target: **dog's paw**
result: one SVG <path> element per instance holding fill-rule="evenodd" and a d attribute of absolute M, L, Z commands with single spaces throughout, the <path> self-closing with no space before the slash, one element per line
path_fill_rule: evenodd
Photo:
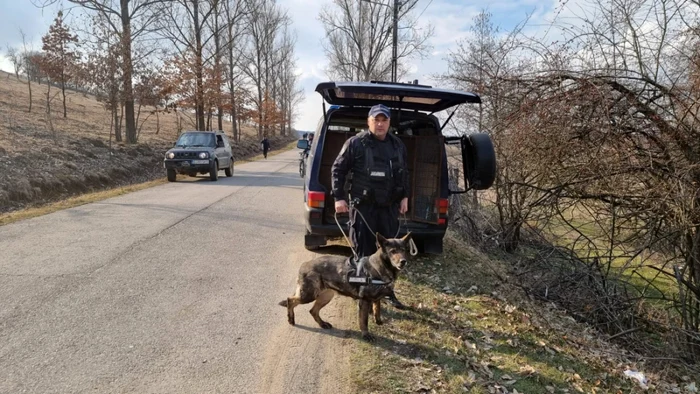
<path fill-rule="evenodd" d="M 321 328 L 326 329 L 332 329 L 333 327 L 330 323 L 323 321 L 320 325 Z"/>
<path fill-rule="evenodd" d="M 368 332 L 364 333 L 363 332 L 362 337 L 363 339 L 368 342 L 373 342 L 375 341 L 375 337 L 371 334 Z"/>
<path fill-rule="evenodd" d="M 294 317 L 288 317 L 288 323 L 293 326 L 295 325 L 295 321 Z"/>
<path fill-rule="evenodd" d="M 383 325 L 384 323 L 382 319 L 375 319 L 375 324 L 378 325 Z"/>

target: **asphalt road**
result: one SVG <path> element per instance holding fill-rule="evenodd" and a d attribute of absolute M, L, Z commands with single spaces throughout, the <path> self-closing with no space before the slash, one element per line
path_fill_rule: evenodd
<path fill-rule="evenodd" d="M 298 174 L 298 153 L 293 150 L 260 161 L 237 165 L 232 179 L 220 175 L 219 182 L 210 182 L 206 175 L 156 187 L 0 227 L 0 393 L 116 393 L 341 393 L 346 389 L 349 349 L 358 336 L 352 302 L 336 298 L 321 314 L 337 327 L 332 330 L 320 330 L 307 312 L 311 305 L 297 307 L 297 327 L 287 325 L 286 310 L 276 303 L 293 293 L 298 265 L 315 255 L 303 248 L 302 182 Z"/>

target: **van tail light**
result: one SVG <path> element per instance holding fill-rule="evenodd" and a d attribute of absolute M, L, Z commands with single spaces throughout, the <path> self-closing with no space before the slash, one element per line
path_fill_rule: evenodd
<path fill-rule="evenodd" d="M 307 199 L 307 203 L 309 207 L 314 208 L 324 208 L 325 204 L 325 194 L 324 192 L 312 191 L 308 191 Z"/>
<path fill-rule="evenodd" d="M 450 200 L 442 198 L 438 199 L 438 211 L 439 215 L 447 215 L 449 205 L 449 201 Z"/>
<path fill-rule="evenodd" d="M 447 221 L 447 217 L 449 204 L 449 200 L 445 198 L 440 198 L 437 202 L 439 218 L 438 216 L 438 225 L 442 226 L 446 226 Z"/>

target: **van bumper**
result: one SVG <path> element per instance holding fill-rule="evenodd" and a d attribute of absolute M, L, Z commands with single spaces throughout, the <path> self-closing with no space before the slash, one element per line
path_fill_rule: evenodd
<path fill-rule="evenodd" d="M 398 237 L 401 237 L 410 232 L 419 249 L 423 250 L 427 253 L 439 254 L 442 253 L 442 243 L 447 227 L 438 225 L 414 222 L 409 221 L 405 223 L 401 221 Z M 306 229 L 305 242 L 307 246 L 325 246 L 327 238 L 333 238 L 344 237 L 337 223 L 324 223 L 324 214 L 322 209 L 305 206 L 304 216 Z M 349 227 L 347 221 L 347 216 L 343 216 L 337 219 L 345 235 L 349 237 Z"/>

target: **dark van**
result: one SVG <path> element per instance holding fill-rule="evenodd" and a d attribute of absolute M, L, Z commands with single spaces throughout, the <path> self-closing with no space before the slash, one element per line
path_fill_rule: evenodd
<path fill-rule="evenodd" d="M 372 105 L 383 104 L 391 109 L 391 126 L 389 131 L 400 138 L 407 147 L 411 189 L 409 200 L 409 210 L 400 225 L 400 236 L 410 231 L 420 252 L 438 254 L 442 252 L 443 240 L 448 224 L 448 198 L 451 194 L 462 193 L 469 189 L 483 190 L 489 188 L 495 180 L 496 166 L 494 147 L 488 135 L 481 133 L 459 136 L 444 136 L 442 132 L 443 127 L 434 113 L 452 108 L 451 118 L 457 106 L 467 103 L 480 103 L 480 97 L 474 93 L 434 88 L 425 85 L 381 82 L 327 82 L 317 85 L 316 90 L 323 98 L 323 116 L 318 125 L 309 153 L 304 180 L 304 215 L 306 228 L 305 247 L 311 251 L 326 244 L 327 238 L 343 237 L 334 215 L 334 200 L 331 194 L 331 168 L 345 141 L 367 127 L 368 110 Z M 449 190 L 448 161 L 453 165 L 462 166 L 461 171 L 464 175 L 462 190 Z M 461 149 L 461 160 L 448 160 L 446 147 L 449 143 L 455 145 L 454 149 Z M 347 235 L 347 214 L 338 216 L 338 221 Z M 297 147 L 304 150 L 308 141 L 299 140 Z M 326 103 L 332 106 L 327 110 Z"/>

